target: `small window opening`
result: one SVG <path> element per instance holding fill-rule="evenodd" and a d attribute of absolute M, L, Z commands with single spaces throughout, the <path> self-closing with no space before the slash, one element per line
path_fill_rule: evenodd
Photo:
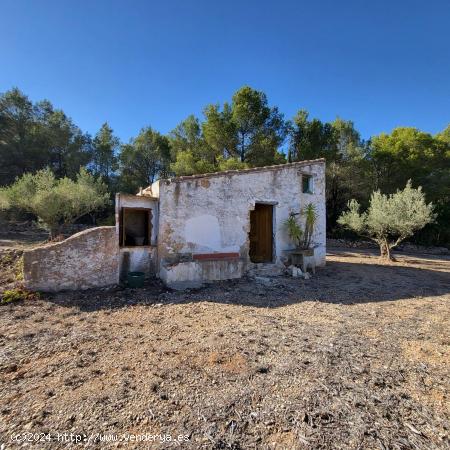
<path fill-rule="evenodd" d="M 128 208 L 124 207 L 121 211 L 120 232 L 120 246 L 149 246 L 151 243 L 151 225 L 152 213 L 151 209 L 145 208 Z"/>
<path fill-rule="evenodd" d="M 307 175 L 303 174 L 302 177 L 302 192 L 305 193 L 312 194 L 313 192 L 313 178 L 311 175 Z"/>

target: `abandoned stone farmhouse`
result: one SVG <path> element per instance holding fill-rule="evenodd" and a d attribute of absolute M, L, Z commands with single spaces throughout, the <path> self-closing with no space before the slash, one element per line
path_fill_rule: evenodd
<path fill-rule="evenodd" d="M 299 213 L 305 205 L 311 203 L 315 205 L 318 220 L 313 233 L 314 259 L 316 265 L 324 265 L 326 252 L 325 219 L 325 160 L 319 159 L 288 164 L 181 177 L 159 180 L 135 195 L 117 193 L 116 198 L 116 226 L 89 229 L 76 234 L 61 242 L 49 244 L 24 252 L 24 274 L 26 286 L 34 290 L 49 291 L 101 287 L 121 283 L 130 271 L 144 272 L 147 278 L 158 277 L 168 286 L 178 288 L 194 286 L 210 281 L 238 278 L 251 271 L 262 269 L 275 272 L 287 264 L 288 252 L 295 248 L 284 223 L 291 213 Z"/>

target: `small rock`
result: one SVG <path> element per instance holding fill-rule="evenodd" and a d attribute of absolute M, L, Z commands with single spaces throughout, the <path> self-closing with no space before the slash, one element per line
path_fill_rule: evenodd
<path fill-rule="evenodd" d="M 270 278 L 266 277 L 256 276 L 254 281 L 265 286 L 269 286 L 272 285 L 272 281 Z"/>

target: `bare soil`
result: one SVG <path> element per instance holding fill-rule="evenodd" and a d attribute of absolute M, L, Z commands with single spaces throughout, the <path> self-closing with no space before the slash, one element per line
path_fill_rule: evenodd
<path fill-rule="evenodd" d="M 21 445 L 9 440 L 18 433 L 50 433 L 52 442 L 42 441 L 33 448 L 101 448 L 328 449 L 449 449 L 450 397 L 450 260 L 442 257 L 402 255 L 397 263 L 383 264 L 370 252 L 340 251 L 329 254 L 327 265 L 308 281 L 278 276 L 268 288 L 248 279 L 217 283 L 193 292 L 169 292 L 156 281 L 139 290 L 116 288 L 106 290 L 60 293 L 0 307 L 0 442 L 10 449 Z M 90 438 L 92 433 L 124 439 L 122 434 L 186 436 L 182 442 L 102 442 L 84 441 L 78 445 L 59 442 L 55 434 L 66 432 Z"/>

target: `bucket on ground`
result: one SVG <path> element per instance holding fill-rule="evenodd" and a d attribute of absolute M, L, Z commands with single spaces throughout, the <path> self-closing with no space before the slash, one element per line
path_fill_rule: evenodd
<path fill-rule="evenodd" d="M 128 272 L 127 278 L 128 286 L 132 288 L 138 288 L 143 287 L 144 283 L 144 279 L 145 275 L 144 272 Z"/>

